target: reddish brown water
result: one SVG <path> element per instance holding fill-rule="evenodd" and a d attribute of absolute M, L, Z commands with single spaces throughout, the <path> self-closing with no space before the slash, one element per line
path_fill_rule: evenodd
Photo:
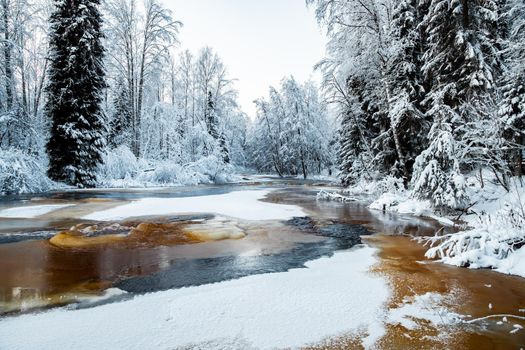
<path fill-rule="evenodd" d="M 454 267 L 426 260 L 424 256 L 426 248 L 408 236 L 431 236 L 442 227 L 434 221 L 400 216 L 394 214 L 369 211 L 365 205 L 357 203 L 312 202 L 298 191 L 290 191 L 286 197 L 281 194 L 272 195 L 269 200 L 276 203 L 299 204 L 313 215 L 324 218 L 364 225 L 379 234 L 364 238 L 367 243 L 380 249 L 380 263 L 374 268 L 374 272 L 387 277 L 392 287 L 393 294 L 388 307 L 396 307 L 402 304 L 404 298 L 432 292 L 455 296 L 456 303 L 447 306 L 448 310 L 464 315 L 468 315 L 467 320 L 498 314 L 525 316 L 525 278 L 505 275 L 488 270 L 474 270 Z M 423 329 L 410 331 L 400 326 L 387 326 L 387 333 L 380 343 L 380 349 L 519 349 L 525 348 L 525 329 L 511 334 L 514 323 L 525 327 L 525 321 L 508 317 L 508 322 L 498 325 L 500 317 L 481 322 L 476 322 L 470 327 L 456 327 L 443 330 L 423 324 Z M 328 339 L 322 343 L 311 348 L 317 349 L 362 349 L 360 342 L 361 335 L 352 334 L 346 337 Z M 434 337 L 444 332 L 451 333 L 451 337 Z"/>
<path fill-rule="evenodd" d="M 133 222 L 121 223 L 135 233 L 123 237 L 118 234 L 100 238 L 84 238 L 73 232 L 56 240 L 54 244 L 44 240 L 0 245 L 0 309 L 6 312 L 67 303 L 77 300 L 79 296 L 98 294 L 124 277 L 148 275 L 166 268 L 176 259 L 191 259 L 251 254 L 256 255 L 272 254 L 289 249 L 300 243 L 314 242 L 320 238 L 302 234 L 295 229 L 278 222 L 253 223 L 236 221 L 217 224 L 208 221 L 197 226 L 187 222 L 167 224 Z M 393 294 L 388 306 L 393 307 L 400 305 L 405 297 L 434 292 L 456 296 L 455 302 L 446 307 L 470 319 L 495 314 L 525 315 L 521 310 L 525 309 L 525 279 L 500 274 L 485 270 L 468 270 L 431 262 L 423 263 L 425 248 L 402 234 L 419 235 L 432 235 L 440 227 L 433 221 L 374 212 L 357 203 L 316 202 L 315 189 L 308 186 L 296 186 L 270 194 L 269 202 L 301 205 L 311 216 L 321 220 L 361 224 L 380 234 L 367 238 L 366 243 L 379 248 L 380 263 L 372 271 L 389 278 Z M 429 324 L 415 330 L 408 330 L 400 326 L 388 326 L 386 336 L 380 341 L 380 349 L 519 349 L 525 345 L 525 330 L 510 334 L 513 324 L 525 325 L 523 321 L 513 320 L 498 326 L 500 318 L 473 325 L 440 329 Z M 359 349 L 361 335 L 353 335 L 331 339 L 312 347 L 318 349 Z M 227 229 L 243 231 L 248 235 L 243 239 L 210 241 L 201 238 L 203 234 Z M 80 222 L 61 217 L 31 220 L 23 225 L 46 228 L 50 219 L 55 227 L 67 228 Z M 431 338 L 444 332 L 450 334 L 448 338 Z M 87 212 L 96 208 L 95 202 L 83 200 L 91 206 Z M 104 206 L 116 204 L 103 201 Z M 198 232 L 194 237 L 190 232 Z"/>
<path fill-rule="evenodd" d="M 454 303 L 446 307 L 462 315 L 470 315 L 469 319 L 498 314 L 525 315 L 521 310 L 525 305 L 525 279 L 513 276 L 509 276 L 487 270 L 472 270 L 453 267 L 431 262 L 423 263 L 425 248 L 407 237 L 396 237 L 380 235 L 366 239 L 371 245 L 379 247 L 381 260 L 375 271 L 390 278 L 394 293 L 390 301 L 391 308 L 399 305 L 405 297 L 424 294 L 428 292 L 435 292 L 447 295 L 453 294 L 456 298 Z M 503 318 L 500 317 L 486 322 L 476 322 L 470 330 L 466 327 L 454 328 L 447 331 L 453 333 L 452 339 L 438 339 L 421 341 L 424 336 L 438 331 L 428 326 L 423 333 L 421 330 L 411 331 L 399 327 L 389 327 L 387 334 L 382 342 L 383 348 L 415 349 L 428 348 L 481 349 L 518 349 L 525 345 L 525 331 L 520 331 L 511 335 L 514 323 L 525 327 L 525 321 L 508 317 L 509 322 L 499 325 L 495 323 Z"/>
<path fill-rule="evenodd" d="M 197 259 L 244 255 L 274 254 L 293 247 L 297 244 L 320 241 L 319 237 L 305 235 L 278 222 L 257 223 L 226 220 L 187 221 L 167 222 L 169 218 L 152 218 L 147 221 L 126 221 L 118 223 L 92 224 L 78 224 L 57 234 L 49 240 L 34 240 L 0 245 L 0 315 L 7 312 L 31 310 L 37 308 L 67 304 L 86 297 L 98 295 L 119 281 L 128 277 L 148 275 L 159 271 L 182 259 Z M 53 222 L 58 227 L 65 227 L 72 222 L 67 219 Z M 46 221 L 41 219 L 36 225 Z"/>

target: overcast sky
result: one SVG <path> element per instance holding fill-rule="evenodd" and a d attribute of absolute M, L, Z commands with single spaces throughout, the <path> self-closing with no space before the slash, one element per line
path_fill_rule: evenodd
<path fill-rule="evenodd" d="M 239 101 L 244 111 L 253 119 L 255 110 L 252 100 L 267 95 L 269 85 L 276 86 L 284 75 L 292 75 L 298 80 L 302 81 L 312 77 L 318 80 L 318 74 L 313 72 L 313 66 L 324 56 L 325 37 L 317 25 L 312 9 L 307 8 L 304 0 L 164 0 L 165 5 L 173 10 L 175 19 L 182 21 L 184 25 L 180 32 L 181 48 L 187 48 L 195 52 L 200 48 L 207 45 L 215 49 L 228 67 L 231 77 L 238 79 L 236 86 L 239 92 Z"/>

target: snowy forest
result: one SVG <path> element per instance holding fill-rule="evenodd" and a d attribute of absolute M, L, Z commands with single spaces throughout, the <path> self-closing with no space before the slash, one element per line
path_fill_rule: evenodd
<path fill-rule="evenodd" d="M 523 2 L 518 0 L 500 1 L 336 1 L 308 0 L 319 22 L 328 34 L 327 55 L 316 67 L 323 73 L 322 92 L 311 82 L 300 83 L 291 77 L 283 78 L 280 88 L 269 87 L 269 96 L 256 100 L 257 114 L 253 121 L 238 107 L 235 81 L 217 52 L 206 46 L 196 53 L 181 49 L 177 34 L 183 24 L 157 0 L 132 1 L 120 0 L 75 2 L 40 0 L 2 0 L 2 83 L 0 87 L 1 158 L 0 185 L 2 193 L 37 192 L 57 186 L 53 181 L 82 187 L 188 183 L 224 181 L 240 167 L 286 176 L 318 174 L 338 168 L 342 184 L 354 184 L 363 179 L 375 180 L 390 176 L 401 180 L 404 187 L 412 186 L 421 198 L 430 198 L 437 208 L 458 208 L 467 205 L 464 175 L 487 168 L 508 188 L 510 176 L 523 174 L 524 82 L 525 28 Z M 64 89 L 75 89 L 85 84 L 84 78 L 93 89 L 64 95 Z M 337 111 L 339 128 L 332 123 L 328 103 Z M 75 104 L 83 97 L 91 101 L 81 107 Z M 64 81 L 63 75 L 79 77 Z M 73 26 L 70 18 L 80 19 Z"/>
<path fill-rule="evenodd" d="M 346 1 L 312 0 L 319 22 L 327 28 L 330 38 L 327 57 L 318 64 L 324 75 L 323 85 L 330 100 L 338 105 L 341 118 L 339 163 L 342 183 L 353 184 L 364 178 L 375 179 L 391 176 L 402 180 L 404 186 L 411 184 L 418 197 L 431 199 L 436 207 L 457 209 L 468 204 L 465 192 L 465 174 L 488 168 L 507 189 L 510 177 L 523 175 L 523 162 L 525 115 L 525 4 L 521 1 L 482 1 L 458 0 Z"/>
<path fill-rule="evenodd" d="M 0 0 L 0 349 L 14 349 L 476 349 L 523 349 L 525 338 L 525 0 L 163 0 Z"/>
<path fill-rule="evenodd" d="M 2 0 L 2 42 L 0 101 L 0 192 L 6 194 L 43 191 L 69 185 L 81 187 L 118 187 L 228 182 L 239 169 L 253 168 L 259 171 L 277 172 L 281 175 L 317 174 L 332 167 L 333 149 L 327 146 L 334 136 L 333 123 L 327 121 L 326 105 L 313 82 L 298 83 L 292 78 L 284 78 L 280 93 L 270 88 L 270 102 L 257 101 L 260 113 L 254 123 L 238 106 L 235 79 L 228 72 L 227 63 L 209 46 L 195 52 L 187 51 L 177 37 L 182 24 L 174 13 L 157 0 L 62 1 L 40 0 Z M 271 149 L 274 160 L 266 159 Z"/>

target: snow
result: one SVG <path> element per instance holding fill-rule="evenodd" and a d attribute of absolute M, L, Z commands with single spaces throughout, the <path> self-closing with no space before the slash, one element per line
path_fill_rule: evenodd
<path fill-rule="evenodd" d="M 134 188 L 157 187 L 190 186 L 201 184 L 225 183 L 236 182 L 240 179 L 234 173 L 234 168 L 232 165 L 224 164 L 221 159 L 215 156 L 203 157 L 196 161 L 183 164 L 180 164 L 171 160 L 149 160 L 142 158 L 136 158 L 129 148 L 125 146 L 119 146 L 104 155 L 102 164 L 98 167 L 98 187 L 113 188 Z"/>
<path fill-rule="evenodd" d="M 372 344 L 385 332 L 380 319 L 389 294 L 387 283 L 383 278 L 371 275 L 367 271 L 377 261 L 375 249 L 368 247 L 358 247 L 350 251 L 340 252 L 329 258 L 325 257 L 305 264 L 307 268 L 291 270 L 287 272 L 251 276 L 226 282 L 154 293 L 138 296 L 130 300 L 104 305 L 90 309 L 70 310 L 63 308 L 41 313 L 6 318 L 0 321 L 0 347 L 16 350 L 33 349 L 171 349 L 183 346 L 193 346 L 216 349 L 233 348 L 243 349 L 252 348 L 266 349 L 301 346 L 320 341 L 329 336 L 335 336 L 353 332 L 366 332 L 370 335 L 364 340 L 367 347 Z"/>
<path fill-rule="evenodd" d="M 469 196 L 473 204 L 468 213 L 461 218 L 468 223 L 464 230 L 456 234 L 433 237 L 429 242 L 434 246 L 425 254 L 430 258 L 439 258 L 445 263 L 458 266 L 467 266 L 471 268 L 491 268 L 498 272 L 525 277 L 525 249 L 522 245 L 525 240 L 525 187 L 516 179 L 510 181 L 510 192 L 506 191 L 503 187 L 492 181 L 489 175 L 485 173 L 486 181 L 482 189 L 472 177 L 468 179 L 469 187 Z"/>
<path fill-rule="evenodd" d="M 424 320 L 436 327 L 452 325 L 462 322 L 463 317 L 456 313 L 449 311 L 443 305 L 446 297 L 437 293 L 429 292 L 422 295 L 406 298 L 401 306 L 389 310 L 387 318 L 387 322 L 393 324 L 399 324 L 408 330 L 413 330 L 419 328 L 420 324 L 415 320 Z"/>
<path fill-rule="evenodd" d="M 6 209 L 0 211 L 0 218 L 35 218 L 49 213 L 54 211 L 68 207 L 73 206 L 73 204 L 60 204 L 58 205 L 39 205 L 29 206 L 17 207 Z"/>
<path fill-rule="evenodd" d="M 409 191 L 404 192 L 406 193 L 385 193 L 369 205 L 370 210 L 371 209 L 392 212 L 430 218 L 435 220 L 444 225 L 449 226 L 455 225 L 453 221 L 447 218 L 435 214 L 432 208 L 430 201 L 412 198 Z"/>
<path fill-rule="evenodd" d="M 507 258 L 503 259 L 495 264 L 495 270 L 502 273 L 516 275 L 523 277 L 525 277 L 525 247 L 523 247 L 508 256 Z"/>
<path fill-rule="evenodd" d="M 14 149 L 0 149 L 0 196 L 5 195 L 9 195 L 23 193 L 32 193 L 48 191 L 57 188 L 64 187 L 52 181 L 47 177 L 46 168 L 45 155 L 40 155 L 30 154 L 25 151 Z"/>
<path fill-rule="evenodd" d="M 322 200 L 346 202 L 357 201 L 354 198 L 345 196 L 339 193 L 330 192 L 328 191 L 322 190 L 317 194 L 316 199 L 318 200 Z"/>
<path fill-rule="evenodd" d="M 471 203 L 468 211 L 460 216 L 465 223 L 458 227 L 463 230 L 453 234 L 437 235 L 428 239 L 418 238 L 431 246 L 426 254 L 427 258 L 438 259 L 447 264 L 472 268 L 490 268 L 498 272 L 525 277 L 525 208 L 525 187 L 518 178 L 510 179 L 508 184 L 510 191 L 506 190 L 499 184 L 490 171 L 483 171 L 483 187 L 477 172 L 466 177 L 466 192 Z M 436 212 L 430 201 L 417 199 L 412 190 L 404 190 L 392 179 L 387 178 L 374 182 L 362 182 L 343 191 L 343 193 L 355 196 L 360 193 L 365 193 L 371 198 L 370 209 L 431 218 L 446 226 L 454 226 L 459 213 L 448 216 Z M 337 194 L 333 194 L 319 193 L 319 198 L 335 200 L 340 200 Z"/>
<path fill-rule="evenodd" d="M 146 198 L 107 210 L 93 213 L 83 217 L 82 219 L 101 221 L 108 221 L 119 220 L 131 217 L 176 214 L 201 212 L 208 213 L 214 213 L 246 220 L 286 220 L 296 217 L 306 216 L 306 214 L 299 206 L 269 203 L 260 201 L 270 192 L 267 190 L 255 190 L 253 191 L 237 191 L 225 194 L 217 195 L 200 196 L 179 198 Z"/>

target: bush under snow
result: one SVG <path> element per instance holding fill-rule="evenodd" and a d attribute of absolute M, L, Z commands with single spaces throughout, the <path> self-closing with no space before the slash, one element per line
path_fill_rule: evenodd
<path fill-rule="evenodd" d="M 37 157 L 15 149 L 8 150 L 0 150 L 0 195 L 7 195 L 25 193 L 34 193 L 47 191 L 57 186 L 57 184 L 50 180 L 47 176 L 45 162 Z"/>
<path fill-rule="evenodd" d="M 103 187 L 115 187 L 119 188 L 134 187 L 167 186 L 190 185 L 231 182 L 235 179 L 233 166 L 224 163 L 220 157 L 213 155 L 202 158 L 195 162 L 186 164 L 180 164 L 173 160 L 146 160 L 141 158 L 137 159 L 128 147 L 121 146 L 104 156 L 103 163 L 99 168 L 98 177 L 99 185 Z"/>
<path fill-rule="evenodd" d="M 468 177 L 465 183 L 465 198 L 471 198 L 471 206 L 461 217 L 465 222 L 463 231 L 451 234 L 438 234 L 434 237 L 418 239 L 430 246 L 425 256 L 432 259 L 437 258 L 448 264 L 473 268 L 491 268 L 503 273 L 525 276 L 525 184 L 517 178 L 510 182 L 510 191 L 506 191 L 489 172 L 483 172 L 484 186 L 481 186 L 481 181 L 475 175 Z M 370 209 L 422 216 L 432 218 L 445 225 L 453 226 L 455 217 L 444 217 L 436 213 L 437 209 L 430 200 L 418 199 L 413 190 L 405 190 L 400 179 L 388 177 L 381 181 L 371 182 L 363 182 L 342 191 L 343 195 L 324 191 L 318 193 L 318 199 L 346 201 L 363 194 L 374 201 L 369 205 Z M 353 195 L 346 198 L 344 195 Z"/>
<path fill-rule="evenodd" d="M 525 276 L 525 187 L 516 178 L 512 183 L 511 190 L 507 193 L 502 187 L 489 184 L 487 188 L 482 191 L 478 189 L 472 189 L 473 197 L 477 197 L 478 201 L 472 207 L 469 215 L 465 217 L 468 227 L 465 231 L 453 234 L 439 235 L 426 240 L 431 247 L 425 255 L 429 258 L 440 258 L 443 262 L 458 266 L 466 266 L 472 268 L 492 268 L 500 272 Z"/>

